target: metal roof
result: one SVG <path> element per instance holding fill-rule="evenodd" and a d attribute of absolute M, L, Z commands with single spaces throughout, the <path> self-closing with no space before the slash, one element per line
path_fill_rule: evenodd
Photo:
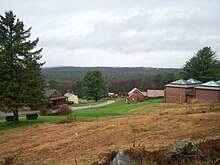
<path fill-rule="evenodd" d="M 220 90 L 220 87 L 213 87 L 203 86 L 199 86 L 194 88 L 198 89 L 211 90 Z"/>
<path fill-rule="evenodd" d="M 192 84 L 201 84 L 203 82 L 193 79 L 189 79 L 186 81 Z"/>
<path fill-rule="evenodd" d="M 216 81 L 211 81 L 204 83 L 199 86 L 202 86 L 215 87 L 220 87 L 220 83 Z"/>
<path fill-rule="evenodd" d="M 214 90 L 220 90 L 220 83 L 217 81 L 211 81 L 201 84 L 197 87 L 195 88 L 199 89 Z"/>
<path fill-rule="evenodd" d="M 181 85 L 185 85 L 192 84 L 186 80 L 180 79 L 175 81 L 174 81 L 169 84 Z"/>
<path fill-rule="evenodd" d="M 181 79 L 174 81 L 169 84 L 165 85 L 165 87 L 171 87 L 186 88 L 192 88 L 198 85 L 199 84 L 201 84 L 201 82 L 197 80 L 193 79 L 186 80 L 182 79 Z"/>
<path fill-rule="evenodd" d="M 183 80 L 185 79 L 180 79 L 175 81 L 170 83 L 171 84 L 180 85 L 184 85 L 197 84 L 201 84 L 201 81 L 200 81 L 193 79 Z"/>

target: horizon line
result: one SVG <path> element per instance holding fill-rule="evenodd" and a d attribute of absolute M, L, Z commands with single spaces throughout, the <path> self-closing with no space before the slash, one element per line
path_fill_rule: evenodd
<path fill-rule="evenodd" d="M 72 67 L 87 68 L 154 68 L 169 69 L 181 69 L 181 67 L 164 67 L 148 66 L 79 66 L 63 65 L 59 65 L 57 66 L 42 66 L 42 68 L 52 68 L 67 67 Z"/>

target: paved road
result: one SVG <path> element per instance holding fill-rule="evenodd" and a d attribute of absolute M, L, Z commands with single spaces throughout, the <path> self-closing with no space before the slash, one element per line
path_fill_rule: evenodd
<path fill-rule="evenodd" d="M 75 111 L 73 110 L 78 110 L 87 109 L 96 108 L 104 106 L 111 104 L 115 102 L 114 100 L 110 100 L 106 101 L 106 102 L 94 105 L 84 106 L 77 107 L 69 106 L 71 109 L 71 110 Z"/>

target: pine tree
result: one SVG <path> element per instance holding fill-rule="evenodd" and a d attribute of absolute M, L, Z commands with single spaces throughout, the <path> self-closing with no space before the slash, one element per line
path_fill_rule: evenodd
<path fill-rule="evenodd" d="M 206 82 L 212 80 L 217 80 L 218 78 L 219 65 L 217 64 L 219 63 L 217 59 L 216 54 L 214 51 L 212 51 L 211 47 L 205 47 L 200 50 L 190 59 L 189 59 L 183 67 L 183 71 L 181 74 L 184 79 L 188 79 L 191 78 L 199 80 L 203 82 Z"/>
<path fill-rule="evenodd" d="M 10 12 L 5 12 L 5 16 L 0 16 L 0 80 L 0 107 L 1 111 L 14 113 L 14 122 L 19 122 L 18 113 L 18 109 L 24 106 L 28 106 L 35 110 L 39 107 L 45 103 L 44 95 L 43 90 L 43 82 L 41 78 L 41 71 L 40 67 L 44 64 L 38 62 L 42 57 L 40 54 L 43 49 L 36 50 L 36 46 L 39 40 L 38 38 L 33 41 L 30 40 L 31 32 L 30 34 L 31 27 L 25 30 L 23 22 L 16 18 L 12 11 L 8 11 Z"/>
<path fill-rule="evenodd" d="M 88 99 L 93 99 L 97 102 L 100 99 L 107 96 L 107 90 L 105 86 L 104 81 L 102 77 L 102 73 L 99 71 L 88 71 L 86 75 L 83 80 L 83 96 L 84 96 Z"/>

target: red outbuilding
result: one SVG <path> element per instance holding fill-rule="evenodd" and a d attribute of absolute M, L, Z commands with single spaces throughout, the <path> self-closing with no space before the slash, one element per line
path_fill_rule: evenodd
<path fill-rule="evenodd" d="M 128 94 L 128 99 L 127 97 L 128 102 L 131 102 L 136 103 L 137 102 L 146 100 L 148 97 L 147 96 L 147 92 L 141 92 L 139 89 L 135 88 L 131 90 Z"/>
<path fill-rule="evenodd" d="M 176 81 L 170 83 L 170 84 L 165 85 L 164 96 L 165 94 L 165 102 L 172 103 L 188 103 L 192 102 L 193 99 L 195 99 L 195 87 L 199 85 L 202 82 L 193 79 L 185 80 L 181 79 Z"/>
<path fill-rule="evenodd" d="M 213 81 L 209 81 L 209 82 L 204 83 L 200 85 L 197 87 L 195 87 L 196 98 L 197 98 L 199 102 L 206 103 L 213 103 L 220 102 L 220 83 L 218 82 Z"/>

